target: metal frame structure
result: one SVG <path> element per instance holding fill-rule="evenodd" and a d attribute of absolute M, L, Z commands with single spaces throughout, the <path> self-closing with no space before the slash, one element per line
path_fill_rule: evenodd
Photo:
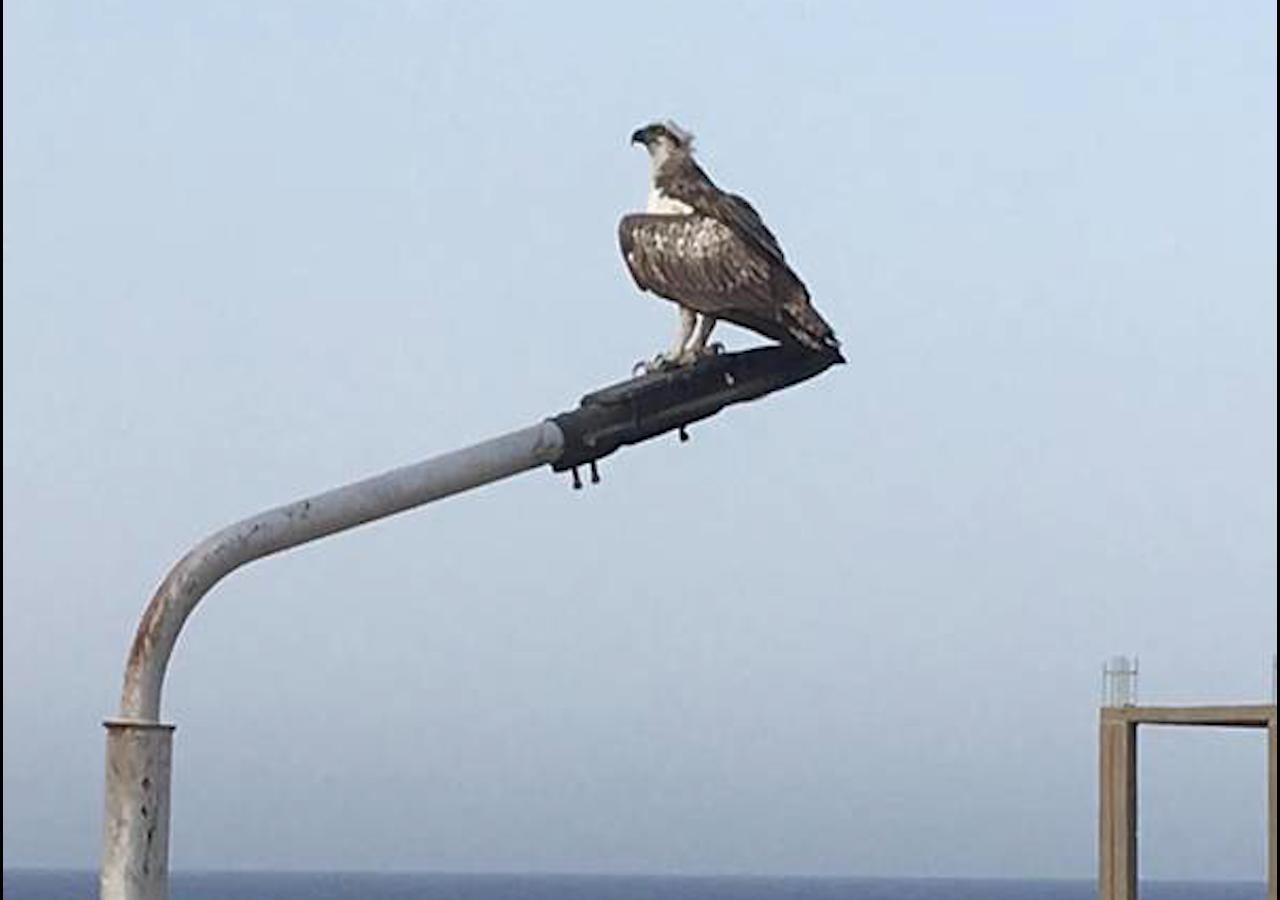
<path fill-rule="evenodd" d="M 1098 900 L 1138 900 L 1138 788 L 1137 757 L 1139 725 L 1161 725 L 1266 729 L 1268 736 L 1267 791 L 1267 899 L 1277 900 L 1277 707 L 1273 699 L 1272 704 L 1177 706 L 1137 706 L 1136 687 L 1137 664 L 1135 659 L 1131 669 L 1125 657 L 1115 657 L 1104 667 L 1104 697 L 1099 716 L 1099 759 Z"/>
<path fill-rule="evenodd" d="M 161 696 L 166 669 L 181 628 L 205 594 L 227 574 L 254 560 L 547 464 L 557 471 L 572 471 L 574 488 L 582 487 L 577 467 L 589 465 L 593 482 L 599 480 L 597 461 L 620 448 L 675 430 L 687 440 L 686 426 L 725 408 L 807 380 L 844 360 L 836 353 L 815 353 L 792 347 L 770 347 L 709 357 L 689 366 L 643 375 L 586 395 L 576 409 L 487 441 L 270 510 L 227 527 L 199 543 L 171 569 L 146 607 L 128 655 L 118 715 L 107 720 L 104 833 L 99 888 L 102 900 L 158 900 L 167 896 L 171 763 L 174 726 L 160 722 Z"/>

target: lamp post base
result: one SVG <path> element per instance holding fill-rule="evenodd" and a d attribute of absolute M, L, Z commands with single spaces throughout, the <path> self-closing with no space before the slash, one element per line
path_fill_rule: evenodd
<path fill-rule="evenodd" d="M 105 807 L 103 851 L 99 888 L 101 900 L 166 900 L 168 893 L 168 848 L 172 743 L 175 726 L 137 720 L 109 719 L 103 722 L 107 730 Z"/>

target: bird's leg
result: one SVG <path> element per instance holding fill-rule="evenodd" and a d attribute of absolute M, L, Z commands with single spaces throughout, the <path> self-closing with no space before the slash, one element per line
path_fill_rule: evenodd
<path fill-rule="evenodd" d="M 657 355 L 651 362 L 643 364 L 644 371 L 653 372 L 676 367 L 690 361 L 686 349 L 697 324 L 697 313 L 690 309 L 679 306 L 680 323 L 676 339 L 669 351 Z"/>
<path fill-rule="evenodd" d="M 708 346 L 707 341 L 718 320 L 715 317 L 703 314 L 699 321 L 691 342 L 687 349 L 687 354 L 695 359 L 706 355 L 719 353 L 723 346 L 716 344 Z"/>
<path fill-rule="evenodd" d="M 683 306 L 679 308 L 680 323 L 676 339 L 669 352 L 665 356 L 670 362 L 677 363 L 682 361 L 686 348 L 697 326 L 698 314 L 694 311 Z"/>

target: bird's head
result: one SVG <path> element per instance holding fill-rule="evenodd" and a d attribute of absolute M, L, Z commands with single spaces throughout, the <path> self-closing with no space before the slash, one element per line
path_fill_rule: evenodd
<path fill-rule="evenodd" d="M 637 130 L 631 136 L 632 143 L 641 143 L 655 159 L 664 159 L 674 154 L 691 155 L 693 148 L 693 135 L 670 120 L 653 123 Z"/>

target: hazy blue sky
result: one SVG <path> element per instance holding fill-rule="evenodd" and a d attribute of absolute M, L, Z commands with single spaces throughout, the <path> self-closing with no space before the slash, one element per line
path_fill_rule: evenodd
<path fill-rule="evenodd" d="M 669 115 L 695 131 L 712 178 L 755 201 L 845 343 L 850 364 L 795 390 L 605 461 L 603 485 L 579 493 L 545 470 L 259 563 L 223 582 L 189 623 L 170 670 L 164 718 L 176 723 L 173 866 L 598 870 L 1092 876 L 1095 852 L 1096 712 L 1102 659 L 1137 652 L 1145 699 L 1250 701 L 1268 696 L 1276 637 L 1276 23 L 1273 3 L 451 4 L 7 2 L 4 7 L 4 865 L 96 866 L 102 801 L 102 717 L 114 712 L 125 650 L 146 600 L 171 563 L 204 534 L 262 508 L 540 420 L 668 344 L 676 318 L 668 303 L 636 292 L 616 251 L 615 221 L 644 203 L 648 163 L 626 140 L 636 126 Z M 1153 877 L 1262 877 L 1265 747 L 1260 733 L 1154 733 L 1143 739 L 1143 867 Z M 755 340 L 726 327 L 731 347 Z"/>

